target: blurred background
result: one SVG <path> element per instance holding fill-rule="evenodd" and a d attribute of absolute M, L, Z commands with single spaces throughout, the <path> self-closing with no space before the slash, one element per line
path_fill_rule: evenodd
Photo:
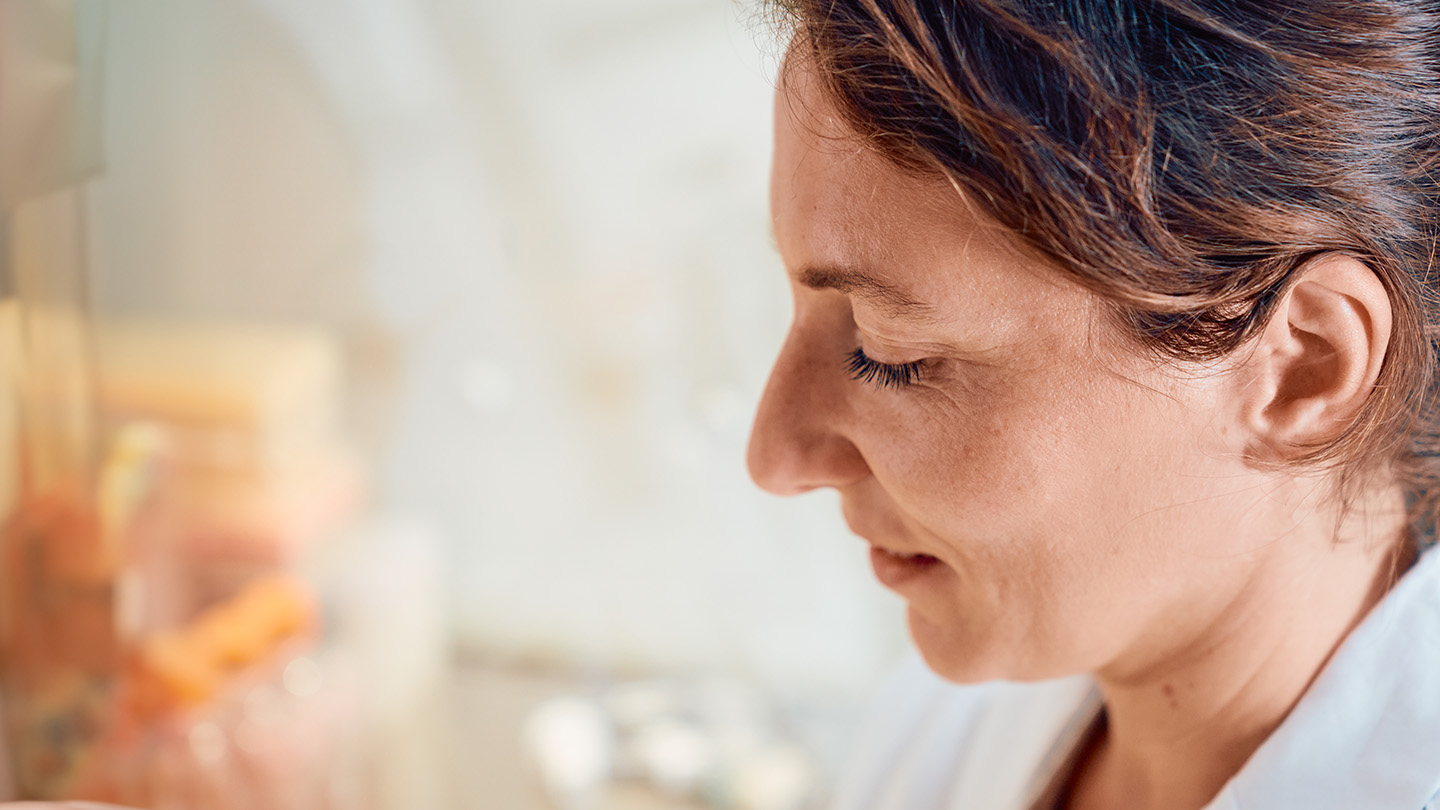
<path fill-rule="evenodd" d="M 863 544 L 848 534 L 829 493 L 786 502 L 758 493 L 743 472 L 745 434 L 791 306 L 766 214 L 772 90 L 782 42 L 753 0 L 0 0 L 0 473 L 0 702 L 4 727 L 0 783 L 12 797 L 101 799 L 152 808 L 403 809 L 810 808 L 821 806 L 866 692 L 905 648 L 900 605 L 872 581 Z"/>

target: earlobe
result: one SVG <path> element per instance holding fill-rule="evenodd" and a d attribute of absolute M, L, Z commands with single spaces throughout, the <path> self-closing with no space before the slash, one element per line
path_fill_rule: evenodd
<path fill-rule="evenodd" d="M 1340 435 L 1360 411 L 1379 377 L 1391 334 L 1392 314 L 1388 293 L 1376 274 L 1362 262 L 1345 254 L 1327 254 L 1309 262 L 1279 302 L 1247 363 L 1253 365 L 1247 388 L 1248 420 L 1255 439 L 1268 451 L 1261 454 L 1277 461 L 1320 446 Z"/>

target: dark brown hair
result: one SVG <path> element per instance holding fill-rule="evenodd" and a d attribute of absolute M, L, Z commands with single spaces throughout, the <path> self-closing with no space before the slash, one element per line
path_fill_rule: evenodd
<path fill-rule="evenodd" d="M 1260 329 L 1307 259 L 1339 251 L 1364 261 L 1387 287 L 1394 311 L 1393 332 L 1379 381 L 1351 428 L 1324 446 L 1302 448 L 1296 462 L 1333 466 L 1350 485 L 1379 470 L 1393 473 L 1408 487 L 1415 528 L 1429 536 L 1440 511 L 1440 421 L 1435 381 L 1437 304 L 1433 274 L 1440 210 L 1440 3 L 1411 0 L 791 0 L 775 4 L 792 34 L 791 55 L 811 65 L 854 132 L 903 169 L 949 177 L 999 221 L 1109 302 L 1131 335 L 1173 358 L 1210 359 L 1235 351 Z"/>

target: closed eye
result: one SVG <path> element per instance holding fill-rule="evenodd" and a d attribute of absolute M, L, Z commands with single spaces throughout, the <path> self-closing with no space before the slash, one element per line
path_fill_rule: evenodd
<path fill-rule="evenodd" d="M 867 382 L 882 389 L 891 388 L 897 389 L 911 385 L 919 379 L 923 370 L 923 360 L 897 364 L 878 363 L 865 355 L 863 348 L 858 347 L 846 355 L 846 367 L 853 380 Z"/>

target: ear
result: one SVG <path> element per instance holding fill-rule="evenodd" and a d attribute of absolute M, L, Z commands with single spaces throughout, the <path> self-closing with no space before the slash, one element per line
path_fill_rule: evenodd
<path fill-rule="evenodd" d="M 1278 461 L 1337 437 L 1356 417 L 1379 377 L 1391 334 L 1392 314 L 1388 293 L 1374 272 L 1358 259 L 1342 254 L 1326 254 L 1307 263 L 1277 306 L 1246 364 L 1253 364 L 1246 391 L 1246 419 L 1255 439 L 1267 452 L 1256 454 Z"/>

